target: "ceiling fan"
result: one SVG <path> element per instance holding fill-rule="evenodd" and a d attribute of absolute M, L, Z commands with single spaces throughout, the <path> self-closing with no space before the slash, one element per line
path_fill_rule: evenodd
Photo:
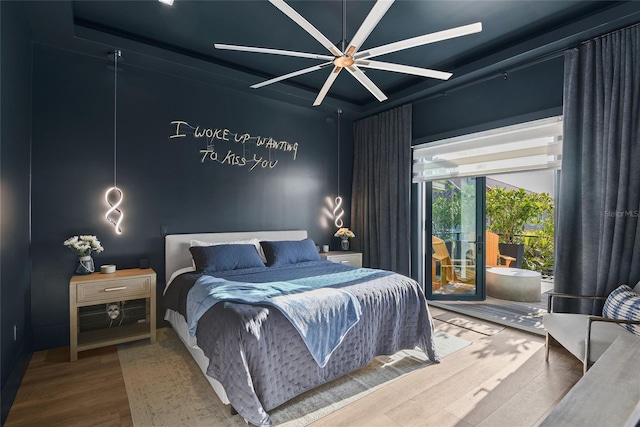
<path fill-rule="evenodd" d="M 422 45 L 475 33 L 482 31 L 482 24 L 479 22 L 408 39 L 361 51 L 359 49 L 395 0 L 378 0 L 375 4 L 346 48 L 343 41 L 343 46 L 342 50 L 337 47 L 317 29 L 283 0 L 268 0 L 276 7 L 306 31 L 328 50 L 333 56 L 277 49 L 232 45 L 214 43 L 215 48 L 219 49 L 281 55 L 323 60 L 328 62 L 299 70 L 252 85 L 251 88 L 257 88 L 328 67 L 333 66 L 332 70 L 313 103 L 314 106 L 320 105 L 340 72 L 345 69 L 381 102 L 387 99 L 383 92 L 370 80 L 360 68 L 367 68 L 397 72 L 444 80 L 448 80 L 452 75 L 451 73 L 393 63 L 369 60 L 374 57 Z"/>

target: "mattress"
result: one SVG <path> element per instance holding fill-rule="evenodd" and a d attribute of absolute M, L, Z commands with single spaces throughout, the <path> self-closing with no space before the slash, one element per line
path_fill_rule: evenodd
<path fill-rule="evenodd" d="M 318 279 L 327 286 L 336 287 L 354 297 L 360 307 L 360 317 L 331 354 L 327 363 L 321 367 L 313 357 L 300 332 L 278 308 L 267 304 L 244 304 L 237 301 L 220 301 L 204 311 L 195 328 L 195 337 L 189 334 L 187 320 L 193 321 L 187 310 L 187 298 L 203 273 L 194 271 L 189 247 L 191 240 L 220 243 L 257 238 L 261 241 L 300 241 L 308 238 L 305 230 L 232 233 L 215 233 L 172 235 L 166 236 L 166 278 L 174 278 L 165 290 L 166 316 L 222 401 L 230 404 L 248 422 L 257 426 L 271 426 L 269 411 L 304 392 L 365 366 L 376 356 L 395 354 L 398 350 L 420 348 L 431 361 L 439 362 L 433 339 L 433 324 L 421 286 L 409 277 L 381 270 L 362 272 L 362 279 L 336 283 L 336 277 L 349 276 L 351 267 L 325 261 L 270 267 L 215 273 L 215 282 L 222 280 L 246 285 L 279 282 L 309 283 Z"/>
<path fill-rule="evenodd" d="M 393 354 L 400 350 L 418 348 L 424 351 L 430 360 L 439 361 L 432 337 L 433 327 L 424 296 L 419 285 L 410 278 L 395 273 L 378 270 L 359 279 L 333 285 L 352 293 L 361 305 L 362 315 L 359 321 L 335 350 L 326 366 L 320 367 L 313 358 L 298 332 L 281 312 L 269 306 L 244 304 L 231 301 L 214 305 L 199 320 L 195 335 L 198 347 L 210 362 L 204 372 L 222 385 L 232 406 L 250 423 L 259 426 L 268 426 L 272 424 L 267 412 L 306 391 L 365 366 L 376 356 Z M 278 282 L 334 278 L 352 270 L 365 270 L 325 261 L 319 261 L 278 268 L 262 268 L 234 271 L 220 275 L 229 281 L 256 284 Z M 179 275 L 170 286 L 165 297 L 165 305 L 188 319 L 186 299 L 202 274 L 192 272 Z M 193 342 L 186 338 L 185 342 L 193 347 Z"/>

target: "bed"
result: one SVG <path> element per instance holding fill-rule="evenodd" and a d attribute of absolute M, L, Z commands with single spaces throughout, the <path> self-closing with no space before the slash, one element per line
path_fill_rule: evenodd
<path fill-rule="evenodd" d="M 366 365 L 376 356 L 393 354 L 400 350 L 420 348 L 431 361 L 439 362 L 433 339 L 433 326 L 424 295 L 418 283 L 402 275 L 381 270 L 355 268 L 320 259 L 305 230 L 211 233 L 167 235 L 165 239 L 167 285 L 164 292 L 165 316 L 192 355 L 221 401 L 232 406 L 247 422 L 257 426 L 270 426 L 271 422 L 268 412 L 296 396 Z M 256 252 L 263 263 L 255 261 Z"/>

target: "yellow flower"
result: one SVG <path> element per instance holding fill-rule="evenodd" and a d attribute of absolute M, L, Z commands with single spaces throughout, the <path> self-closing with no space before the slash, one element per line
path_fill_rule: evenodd
<path fill-rule="evenodd" d="M 343 240 L 347 240 L 355 237 L 355 235 L 349 228 L 343 227 L 345 228 L 341 228 L 333 235 Z"/>

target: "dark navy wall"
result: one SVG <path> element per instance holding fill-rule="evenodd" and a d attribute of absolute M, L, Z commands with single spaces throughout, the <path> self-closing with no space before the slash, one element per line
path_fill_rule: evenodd
<path fill-rule="evenodd" d="M 33 328 L 35 349 L 68 345 L 68 283 L 76 264 L 76 256 L 61 243 L 68 237 L 79 234 L 96 234 L 106 250 L 94 256 L 96 265 L 115 263 L 119 269 L 137 267 L 139 259 L 147 258 L 158 274 L 158 290 L 164 287 L 164 232 L 175 233 L 296 229 L 305 229 L 318 244 L 339 242 L 331 236 L 335 229 L 325 215 L 326 197 L 335 198 L 338 182 L 336 116 L 259 97 L 127 65 L 125 51 L 122 71 L 118 73 L 117 184 L 124 192 L 122 235 L 118 236 L 105 220 L 104 192 L 113 182 L 113 64 L 105 58 L 90 57 L 38 45 L 34 50 L 33 175 Z M 234 132 L 298 143 L 297 160 L 291 152 L 272 151 L 271 161 L 279 161 L 274 168 L 258 166 L 254 169 L 201 160 L 200 150 L 206 147 L 205 138 L 169 138 L 177 132 L 173 120 L 181 120 L 203 128 L 226 128 Z M 346 202 L 350 201 L 350 168 L 352 152 L 351 122 L 342 119 L 342 173 L 349 181 L 341 180 L 341 191 Z M 242 144 L 216 140 L 215 147 L 221 161 L 229 150 L 242 154 Z M 251 145 L 245 157 L 264 156 L 268 160 L 268 150 Z"/>
<path fill-rule="evenodd" d="M 449 91 L 445 96 L 439 95 L 413 104 L 413 141 L 417 143 L 446 138 L 535 119 L 562 114 L 563 82 L 563 55 L 506 73 L 508 77 L 498 76 Z"/>
<path fill-rule="evenodd" d="M 31 35 L 21 2 L 0 2 L 0 9 L 2 33 L 1 44 L 1 98 L 0 179 L 1 184 L 0 259 L 0 305 L 1 393 L 2 414 L 0 425 L 5 421 L 31 354 L 30 337 L 31 326 L 30 321 L 30 257 L 29 253 L 30 235 L 29 219 L 30 208 L 31 78 Z M 14 340 L 14 324 L 16 329 Z"/>

